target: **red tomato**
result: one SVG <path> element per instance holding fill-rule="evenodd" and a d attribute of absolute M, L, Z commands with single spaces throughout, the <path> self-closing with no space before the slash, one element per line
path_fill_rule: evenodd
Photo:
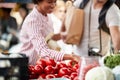
<path fill-rule="evenodd" d="M 64 67 L 68 67 L 67 66 L 65 63 L 62 62 L 60 62 L 56 64 L 56 68 L 59 69 Z"/>
<path fill-rule="evenodd" d="M 29 65 L 28 68 L 29 74 L 31 74 L 34 70 L 34 66 L 33 65 Z"/>
<path fill-rule="evenodd" d="M 54 68 L 55 70 L 55 74 L 58 74 L 60 67 L 59 69 L 56 65 Z"/>
<path fill-rule="evenodd" d="M 78 76 L 78 73 L 77 72 L 73 72 L 73 74 L 72 72 L 70 76 L 72 80 L 73 79 L 77 76 Z"/>
<path fill-rule="evenodd" d="M 29 79 L 37 79 L 38 77 L 38 75 L 34 74 L 35 75 L 31 74 L 33 75 L 29 75 Z"/>
<path fill-rule="evenodd" d="M 56 63 L 54 59 L 47 59 L 46 61 L 46 65 L 49 65 L 56 66 Z"/>
<path fill-rule="evenodd" d="M 77 75 L 73 80 L 80 80 Z"/>
<path fill-rule="evenodd" d="M 55 73 L 55 68 L 51 65 L 49 65 L 45 67 L 44 72 L 47 74 L 51 74 Z"/>
<path fill-rule="evenodd" d="M 54 74 L 57 79 L 59 76 L 58 74 Z"/>
<path fill-rule="evenodd" d="M 76 63 L 73 67 L 73 71 L 77 72 L 78 68 L 79 70 L 79 65 L 77 64 Z"/>
<path fill-rule="evenodd" d="M 36 65 L 42 65 L 44 69 L 45 66 L 46 68 L 46 60 L 44 59 L 38 59 L 36 63 Z"/>
<path fill-rule="evenodd" d="M 29 68 L 34 68 L 34 66 L 33 65 L 29 65 L 28 68 L 31 69 Z"/>
<path fill-rule="evenodd" d="M 73 69 L 72 68 L 68 68 L 69 73 L 72 73 L 73 71 Z"/>
<path fill-rule="evenodd" d="M 38 76 L 40 77 L 37 79 L 45 79 L 46 78 L 46 74 L 42 74 Z"/>
<path fill-rule="evenodd" d="M 78 62 L 70 60 L 70 61 L 67 62 L 67 66 L 71 66 L 69 67 L 76 65 L 74 64 L 78 64 Z"/>
<path fill-rule="evenodd" d="M 46 79 L 56 78 L 54 74 L 48 74 L 47 76 L 46 74 Z"/>
<path fill-rule="evenodd" d="M 62 78 L 66 78 L 70 79 L 70 76 L 68 75 L 63 75 Z"/>
<path fill-rule="evenodd" d="M 64 75 L 70 75 L 69 69 L 65 67 L 64 67 L 60 69 L 58 73 L 58 74 L 60 77 Z"/>
<path fill-rule="evenodd" d="M 43 71 L 43 67 L 40 65 L 35 65 L 34 69 L 36 74 L 41 74 Z"/>

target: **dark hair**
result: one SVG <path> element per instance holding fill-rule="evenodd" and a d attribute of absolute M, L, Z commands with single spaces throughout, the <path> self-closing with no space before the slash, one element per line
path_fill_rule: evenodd
<path fill-rule="evenodd" d="M 37 3 L 44 1 L 42 0 L 32 0 L 34 4 L 39 4 Z"/>
<path fill-rule="evenodd" d="M 28 7 L 27 9 L 27 4 L 20 4 L 20 8 L 25 10 L 26 12 L 27 15 L 29 12 Z"/>
<path fill-rule="evenodd" d="M 120 0 L 116 0 L 115 2 L 116 4 L 119 8 L 120 10 Z"/>
<path fill-rule="evenodd" d="M 10 13 L 12 9 L 10 8 L 3 8 L 5 7 L 1 8 L 4 12 Z"/>

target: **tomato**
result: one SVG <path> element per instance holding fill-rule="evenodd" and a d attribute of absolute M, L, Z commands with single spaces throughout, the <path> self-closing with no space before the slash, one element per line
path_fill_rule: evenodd
<path fill-rule="evenodd" d="M 58 74 L 60 77 L 64 75 L 70 75 L 69 69 L 65 67 L 64 67 L 60 69 L 58 73 Z"/>
<path fill-rule="evenodd" d="M 77 76 L 78 76 L 78 73 L 77 72 L 73 72 L 73 74 L 72 72 L 70 76 L 72 80 L 73 79 Z"/>
<path fill-rule="evenodd" d="M 59 76 L 58 74 L 54 74 L 57 79 Z"/>
<path fill-rule="evenodd" d="M 56 68 L 59 69 L 64 67 L 68 67 L 67 66 L 65 63 L 62 62 L 60 62 L 56 64 Z"/>
<path fill-rule="evenodd" d="M 80 80 L 78 76 L 74 77 L 74 79 L 72 80 Z"/>
<path fill-rule="evenodd" d="M 45 66 L 46 68 L 46 60 L 44 59 L 38 59 L 36 63 L 36 65 L 42 65 L 44 69 Z"/>
<path fill-rule="evenodd" d="M 58 73 L 60 68 L 59 69 L 56 65 L 54 68 L 55 70 L 55 74 L 57 74 Z"/>
<path fill-rule="evenodd" d="M 30 75 L 29 74 L 29 79 L 37 79 L 38 77 L 38 75 L 34 74 Z"/>
<path fill-rule="evenodd" d="M 54 59 L 47 59 L 46 61 L 46 65 L 49 65 L 56 66 L 56 63 Z"/>
<path fill-rule="evenodd" d="M 68 75 L 63 75 L 62 78 L 66 78 L 70 79 L 70 76 Z"/>
<path fill-rule="evenodd" d="M 43 72 L 43 68 L 42 65 L 35 65 L 34 70 L 36 74 L 41 74 Z"/>
<path fill-rule="evenodd" d="M 66 65 L 71 67 L 72 65 L 72 67 L 76 64 L 78 64 L 78 62 L 70 60 L 66 63 L 68 64 Z"/>
<path fill-rule="evenodd" d="M 48 74 L 47 76 L 46 74 L 46 79 L 56 78 L 54 74 Z"/>
<path fill-rule="evenodd" d="M 58 73 L 60 69 L 60 68 L 67 67 L 67 65 L 63 62 L 58 62 L 55 67 L 55 72 Z"/>
<path fill-rule="evenodd" d="M 41 79 L 45 79 L 46 78 L 46 74 L 43 74 L 39 75 L 39 76 L 38 80 Z"/>
<path fill-rule="evenodd" d="M 47 74 L 51 74 L 55 73 L 55 68 L 51 65 L 49 65 L 45 67 L 44 72 Z"/>
<path fill-rule="evenodd" d="M 37 74 L 36 73 L 33 67 L 32 70 L 30 74 L 29 73 L 29 78 L 32 79 L 37 79 L 39 75 Z"/>
<path fill-rule="evenodd" d="M 79 65 L 77 64 L 76 63 L 73 67 L 73 71 L 77 72 L 78 68 L 79 70 Z"/>
<path fill-rule="evenodd" d="M 33 74 L 32 73 L 34 70 L 34 66 L 33 65 L 29 65 L 28 68 L 29 74 Z"/>

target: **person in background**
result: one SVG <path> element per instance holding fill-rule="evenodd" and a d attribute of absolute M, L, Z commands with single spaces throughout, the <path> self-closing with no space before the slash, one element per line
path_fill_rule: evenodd
<path fill-rule="evenodd" d="M 23 23 L 25 18 L 28 14 L 29 13 L 29 9 L 27 8 L 27 4 L 20 4 L 19 11 L 21 18 L 22 16 L 22 21 L 21 26 Z"/>
<path fill-rule="evenodd" d="M 65 0 L 66 6 L 67 9 L 68 7 L 73 5 L 74 0 Z"/>
<path fill-rule="evenodd" d="M 52 12 L 51 16 L 53 23 L 54 34 L 59 34 L 61 30 L 62 23 L 65 16 L 66 10 L 66 5 L 64 1 L 62 0 L 57 0 L 56 3 L 56 5 L 53 12 Z M 60 51 L 63 51 L 67 53 L 72 53 L 72 45 L 65 44 L 62 39 L 61 39 L 57 41 L 58 46 L 60 47 Z"/>
<path fill-rule="evenodd" d="M 85 13 L 85 18 L 84 22 L 85 20 L 84 26 L 83 37 L 81 41 L 81 44 L 77 46 L 75 44 L 74 47 L 74 52 L 79 54 L 76 55 L 84 56 L 88 56 L 88 50 L 93 47 L 96 47 L 100 49 L 100 41 L 99 36 L 100 36 L 98 27 L 99 25 L 98 20 L 100 12 L 102 8 L 108 0 L 90 0 L 84 9 Z M 110 36 L 105 32 L 102 30 L 101 31 L 102 48 L 102 50 L 101 55 L 106 55 L 108 51 L 109 49 L 110 51 L 110 44 L 109 46 L 110 38 L 112 38 L 112 41 L 114 48 L 115 51 L 119 51 L 120 49 L 120 29 L 119 31 L 120 25 L 120 11 L 118 7 L 117 8 L 116 4 L 114 4 L 108 9 L 105 19 L 106 23 L 110 31 Z M 74 3 L 75 6 L 78 7 L 79 7 L 79 6 L 82 1 L 83 0 L 76 0 Z M 90 5 L 91 7 L 91 15 L 90 22 L 89 20 Z M 89 27 L 89 22 L 91 24 Z M 89 30 L 90 28 L 90 32 Z M 90 35 L 90 39 L 89 37 Z M 89 44 L 89 48 L 88 46 Z"/>
<path fill-rule="evenodd" d="M 19 32 L 23 23 L 25 18 L 28 14 L 29 13 L 29 9 L 27 8 L 27 4 L 23 3 L 17 5 L 20 6 L 18 8 L 18 12 L 19 12 L 22 19 L 22 22 L 19 27 L 17 32 L 18 36 L 17 34 L 18 38 L 19 38 Z M 10 53 L 16 53 L 20 52 L 20 51 L 22 44 L 20 41 L 19 43 L 11 47 L 8 51 Z"/>
<path fill-rule="evenodd" d="M 9 48 L 14 45 L 17 44 L 19 40 L 18 39 L 16 35 L 16 32 L 18 28 L 18 26 L 15 18 L 10 15 L 12 9 L 10 8 L 3 8 L 5 7 L 1 8 L 3 12 L 3 16 L 1 18 L 1 39 L 4 40 L 11 42 L 10 43 L 10 45 L 6 48 Z"/>
<path fill-rule="evenodd" d="M 36 61 L 40 58 L 51 58 L 56 60 L 57 61 L 66 60 L 70 59 L 71 60 L 77 61 L 78 62 L 80 58 L 79 56 L 72 54 L 67 54 L 63 52 L 59 52 L 51 49 L 50 50 L 47 44 L 48 41 L 45 41 L 45 37 L 50 33 L 53 32 L 53 28 L 52 21 L 49 14 L 53 12 L 56 2 L 56 0 L 33 0 L 33 1 L 35 5 L 32 11 L 28 15 L 25 19 L 21 28 L 20 35 L 20 40 L 23 44 L 21 48 L 21 49 L 20 53 L 27 54 L 25 55 L 29 57 L 29 64 L 31 64 L 35 65 Z"/>

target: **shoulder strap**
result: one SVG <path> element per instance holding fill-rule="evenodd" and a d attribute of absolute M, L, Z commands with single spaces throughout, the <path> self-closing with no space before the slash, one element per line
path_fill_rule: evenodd
<path fill-rule="evenodd" d="M 110 34 L 109 28 L 107 27 L 105 19 L 106 15 L 106 14 L 108 10 L 114 2 L 113 0 L 108 0 L 103 7 L 99 15 L 99 27 L 97 28 L 101 29 L 107 33 Z"/>
<path fill-rule="evenodd" d="M 80 5 L 79 7 L 80 9 L 84 9 L 87 4 L 89 1 L 90 0 L 83 0 Z"/>

